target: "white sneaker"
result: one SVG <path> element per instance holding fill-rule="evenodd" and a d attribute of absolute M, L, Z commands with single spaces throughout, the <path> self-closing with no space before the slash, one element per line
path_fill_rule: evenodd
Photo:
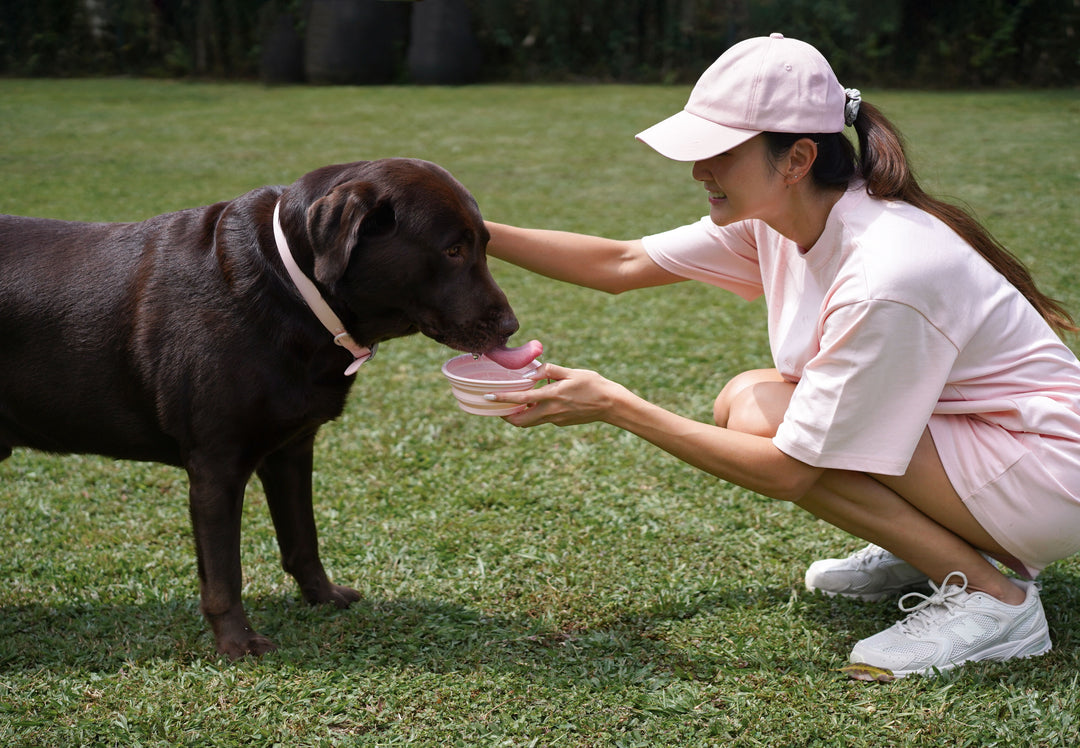
<path fill-rule="evenodd" d="M 1011 580 L 1026 591 L 1025 602 L 1012 606 L 982 592 L 967 592 L 967 578 L 962 572 L 951 572 L 939 588 L 932 583 L 933 595 L 910 593 L 900 599 L 900 609 L 911 614 L 887 629 L 856 644 L 850 655 L 850 663 L 863 663 L 890 670 L 896 678 L 919 672 L 924 674 L 950 669 L 965 662 L 987 660 L 998 661 L 1042 655 L 1052 649 L 1048 628 L 1036 583 Z M 921 602 L 905 607 L 908 598 L 922 598 Z M 950 582 L 957 578 L 962 582 L 958 585 Z"/>
<path fill-rule="evenodd" d="M 927 576 L 893 554 L 873 543 L 843 559 L 826 559 L 813 562 L 807 570 L 805 576 L 805 584 L 808 591 L 819 590 L 829 596 L 840 596 L 872 602 L 928 584 Z"/>

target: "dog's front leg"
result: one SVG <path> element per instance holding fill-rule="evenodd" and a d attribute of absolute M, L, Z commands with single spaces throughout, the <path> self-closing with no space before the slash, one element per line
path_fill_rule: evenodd
<path fill-rule="evenodd" d="M 314 433 L 267 456 L 256 472 L 262 482 L 276 531 L 284 570 L 296 579 L 306 600 L 311 604 L 331 603 L 341 609 L 360 599 L 359 593 L 350 588 L 334 584 L 328 578 L 319 555 L 317 531 L 312 504 L 312 477 Z"/>
<path fill-rule="evenodd" d="M 201 598 L 201 610 L 212 628 L 218 651 L 233 660 L 248 655 L 261 655 L 277 648 L 272 642 L 252 629 L 244 610 L 241 598 L 242 576 L 240 549 L 241 516 L 247 477 L 239 471 L 223 470 L 217 461 L 213 461 L 213 467 L 201 466 L 199 459 L 193 459 L 188 466 L 190 485 L 190 510 L 195 538 Z"/>

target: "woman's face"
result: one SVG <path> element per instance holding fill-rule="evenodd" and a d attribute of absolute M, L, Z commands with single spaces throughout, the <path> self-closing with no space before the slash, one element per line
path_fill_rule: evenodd
<path fill-rule="evenodd" d="M 782 200 L 785 184 L 781 174 L 769 158 L 764 136 L 758 135 L 726 152 L 694 163 L 692 173 L 694 179 L 701 182 L 707 191 L 711 221 L 720 226 L 752 218 L 762 219 L 771 224 L 780 218 L 785 204 Z"/>

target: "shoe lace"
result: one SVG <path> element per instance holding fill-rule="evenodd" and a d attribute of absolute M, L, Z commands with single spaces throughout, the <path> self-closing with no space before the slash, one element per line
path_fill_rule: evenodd
<path fill-rule="evenodd" d="M 947 575 L 940 586 L 936 585 L 931 581 L 928 582 L 933 591 L 929 596 L 915 591 L 901 596 L 898 604 L 901 611 L 910 615 L 898 624 L 902 631 L 913 633 L 929 628 L 932 621 L 953 608 L 961 605 L 959 597 L 966 593 L 968 582 L 966 575 L 958 570 Z M 961 583 L 949 583 L 953 577 L 958 577 Z M 918 601 L 912 604 L 908 603 L 909 598 Z"/>
<path fill-rule="evenodd" d="M 890 552 L 883 548 L 874 544 L 868 544 L 868 545 L 852 554 L 851 559 L 855 561 L 857 569 L 872 565 L 883 556 L 887 555 L 891 555 Z"/>

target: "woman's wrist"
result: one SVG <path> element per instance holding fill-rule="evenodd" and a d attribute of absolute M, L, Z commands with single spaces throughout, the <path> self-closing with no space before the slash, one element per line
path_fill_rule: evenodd
<path fill-rule="evenodd" d="M 621 384 L 608 380 L 608 386 L 606 394 L 606 401 L 598 420 L 628 431 L 636 431 L 636 427 L 642 425 L 646 410 L 651 407 L 658 407 L 645 400 Z"/>

